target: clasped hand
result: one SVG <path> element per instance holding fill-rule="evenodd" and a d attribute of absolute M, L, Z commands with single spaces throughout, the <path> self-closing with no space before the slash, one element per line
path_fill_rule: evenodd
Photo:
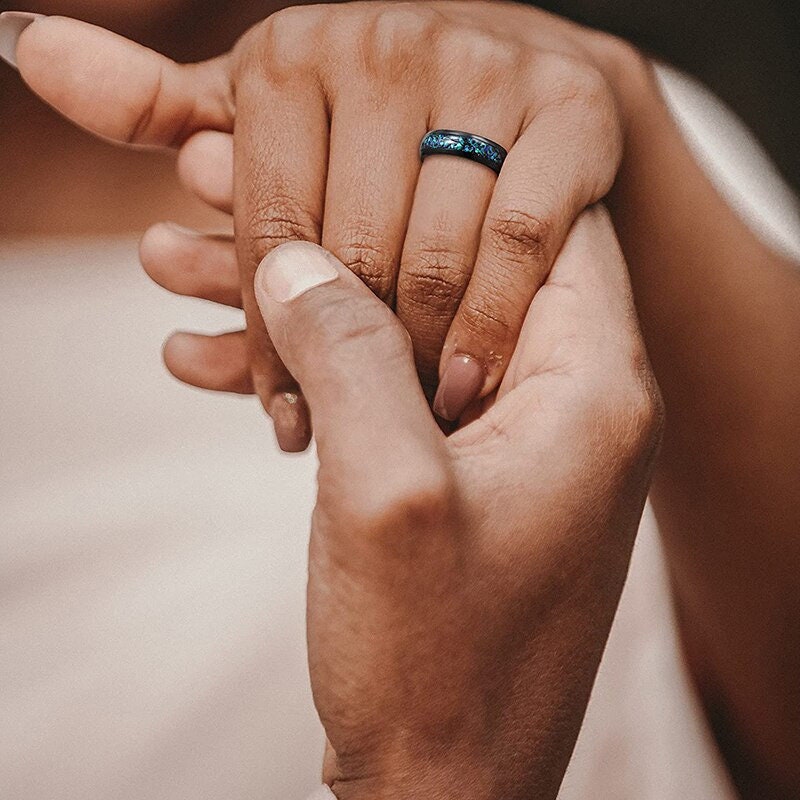
<path fill-rule="evenodd" d="M 212 337 L 178 335 L 165 349 L 166 364 L 180 379 L 206 388 L 259 394 L 285 450 L 302 450 L 312 432 L 300 385 L 279 360 L 256 310 L 251 283 L 258 263 L 274 246 L 296 239 L 321 243 L 359 276 L 397 315 L 410 334 L 422 385 L 440 417 L 455 421 L 477 400 L 492 396 L 506 370 L 531 299 L 542 284 L 576 216 L 610 190 L 620 161 L 624 128 L 617 101 L 618 76 L 641 68 L 633 50 L 618 40 L 529 7 L 486 2 L 368 3 L 286 8 L 250 30 L 229 55 L 202 64 L 179 65 L 109 33 L 69 20 L 50 18 L 23 35 L 17 52 L 20 69 L 32 87 L 76 122 L 101 135 L 134 144 L 181 146 L 180 173 L 201 198 L 234 215 L 236 241 L 193 235 L 162 225 L 149 232 L 142 244 L 143 264 L 157 281 L 175 291 L 245 308 L 249 332 Z M 427 129 L 456 128 L 489 137 L 510 151 L 499 180 L 487 167 L 452 157 L 433 157 L 420 164 L 418 146 Z"/>
<path fill-rule="evenodd" d="M 205 64 L 182 67 L 104 31 L 63 19 L 41 19 L 22 34 L 17 52 L 22 75 L 34 89 L 75 121 L 106 137 L 139 144 L 182 146 L 181 172 L 203 198 L 235 215 L 236 242 L 157 228 L 144 240 L 143 257 L 151 274 L 171 289 L 246 308 L 249 333 L 174 340 L 165 353 L 172 372 L 195 384 L 223 390 L 258 391 L 287 450 L 306 446 L 313 414 L 320 463 L 318 499 L 311 532 L 308 616 L 309 662 L 315 701 L 335 756 L 327 776 L 338 798 L 554 798 L 574 744 L 626 571 L 660 429 L 660 403 L 636 322 L 625 266 L 607 213 L 591 205 L 609 190 L 621 156 L 622 128 L 605 70 L 623 50 L 601 36 L 534 10 L 488 3 L 364 4 L 286 10 L 251 31 L 231 55 Z M 462 128 L 494 139 L 511 150 L 499 180 L 481 165 L 442 156 L 419 163 L 416 147 L 427 128 Z M 459 394 L 448 377 L 454 355 L 476 364 L 482 378 Z M 446 438 L 428 407 L 438 382 L 434 407 L 443 418 L 471 420 Z"/>

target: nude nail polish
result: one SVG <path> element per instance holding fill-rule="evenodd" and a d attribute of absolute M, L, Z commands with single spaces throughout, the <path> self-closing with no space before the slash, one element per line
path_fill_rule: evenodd
<path fill-rule="evenodd" d="M 293 392 L 285 392 L 275 396 L 270 404 L 268 412 L 273 421 L 278 444 L 281 450 L 287 453 L 295 453 L 302 452 L 308 447 L 311 436 L 308 407 L 303 396 Z"/>
<path fill-rule="evenodd" d="M 484 369 L 478 361 L 468 355 L 456 354 L 449 359 L 435 397 L 433 406 L 434 412 L 445 420 L 454 421 L 458 419 L 470 403 L 478 397 L 486 379 L 486 374 Z"/>
<path fill-rule="evenodd" d="M 42 18 L 44 15 L 27 12 L 8 11 L 0 14 L 0 58 L 15 69 L 17 68 L 16 51 L 18 40 L 23 31 L 38 19 Z"/>

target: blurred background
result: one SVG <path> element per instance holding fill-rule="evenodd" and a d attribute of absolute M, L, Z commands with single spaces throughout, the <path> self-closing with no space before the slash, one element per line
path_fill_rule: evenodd
<path fill-rule="evenodd" d="M 148 281 L 137 264 L 136 239 L 150 223 L 167 219 L 203 229 L 226 229 L 230 220 L 203 207 L 177 184 L 172 154 L 123 150 L 76 131 L 30 95 L 12 69 L 0 66 L 0 494 L 0 797 L 16 800 L 303 798 L 318 781 L 323 739 L 310 698 L 304 650 L 305 547 L 314 493 L 315 455 L 281 456 L 257 401 L 190 390 L 170 378 L 158 360 L 161 343 L 172 328 L 220 330 L 242 325 L 237 312 L 170 295 Z M 585 1 L 548 4 L 559 13 L 617 31 L 684 70 L 660 69 L 664 92 L 699 158 L 739 212 L 776 246 L 799 254 L 798 179 L 797 115 L 800 110 L 797 21 L 780 3 Z M 587 719 L 561 798 L 661 800 L 729 798 L 730 791 L 680 665 L 654 523 L 648 513 Z M 102 24 L 183 61 L 223 53 L 250 24 L 273 10 L 274 3 L 187 0 L 21 0 L 13 9 L 65 14 Z M 697 76 L 727 102 L 726 106 L 687 73 Z"/>

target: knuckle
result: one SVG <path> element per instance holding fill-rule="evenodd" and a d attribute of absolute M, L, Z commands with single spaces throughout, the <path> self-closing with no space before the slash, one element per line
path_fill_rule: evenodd
<path fill-rule="evenodd" d="M 586 61 L 584 57 L 567 53 L 547 55 L 539 62 L 545 77 L 544 83 L 547 88 L 545 92 L 546 104 L 560 105 L 577 103 L 584 107 L 592 107 L 613 102 L 613 91 L 608 80 L 600 70 Z"/>
<path fill-rule="evenodd" d="M 492 300 L 472 298 L 473 299 L 463 301 L 459 310 L 459 317 L 461 325 L 468 335 L 486 343 L 507 341 L 512 331 L 511 323 L 507 317 L 500 309 L 502 304 Z"/>
<path fill-rule="evenodd" d="M 471 72 L 482 73 L 488 71 L 495 75 L 519 64 L 523 53 L 523 48 L 520 42 L 477 27 L 452 26 L 442 35 L 440 51 L 443 58 L 450 62 L 455 58 Z"/>
<path fill-rule="evenodd" d="M 385 301 L 391 300 L 394 293 L 394 282 L 395 266 L 390 247 L 382 235 L 371 232 L 365 226 L 360 228 L 358 233 L 351 236 L 346 244 L 337 248 L 336 254 L 344 264 L 368 286 L 373 293 Z"/>
<path fill-rule="evenodd" d="M 503 258 L 509 258 L 516 263 L 526 264 L 548 261 L 554 237 L 554 225 L 548 218 L 517 209 L 511 208 L 487 219 L 487 228 L 490 247 Z"/>
<path fill-rule="evenodd" d="M 581 169 L 578 184 L 585 203 L 595 202 L 606 195 L 613 185 L 623 153 L 624 136 L 621 118 L 615 95 L 604 75 L 592 66 L 578 62 L 567 71 L 566 75 L 556 81 L 556 86 L 545 106 L 553 113 L 552 122 L 564 130 L 565 139 L 581 145 Z"/>
<path fill-rule="evenodd" d="M 509 75 L 517 75 L 524 64 L 523 46 L 516 41 L 476 27 L 461 25 L 450 25 L 443 30 L 437 39 L 435 60 L 438 64 L 439 74 L 458 80 L 458 87 L 468 108 L 473 108 L 485 102 L 489 98 L 500 94 L 509 95 L 516 92 L 517 80 L 509 80 Z"/>
<path fill-rule="evenodd" d="M 389 308 L 364 292 L 347 298 L 347 302 L 326 304 L 316 309 L 313 318 L 306 320 L 306 329 L 301 333 L 310 340 L 309 353 L 324 350 L 330 353 L 330 360 L 355 371 L 360 369 L 364 351 L 378 352 L 387 363 L 400 364 L 411 360 L 411 345 L 409 336 L 398 322 Z"/>
<path fill-rule="evenodd" d="M 439 244 L 427 244 L 423 243 L 414 249 L 404 260 L 398 286 L 398 294 L 403 296 L 404 300 L 412 305 L 430 309 L 431 313 L 438 315 L 443 312 L 451 311 L 457 306 L 463 295 L 472 266 L 471 261 L 467 255 L 455 248 Z"/>
<path fill-rule="evenodd" d="M 501 59 L 486 65 L 473 74 L 466 92 L 465 102 L 478 106 L 490 100 L 497 102 L 513 102 L 515 106 L 519 106 L 518 97 L 518 87 L 515 82 L 508 80 L 509 75 L 518 74 L 518 68 L 514 66 L 506 66 Z"/>
<path fill-rule="evenodd" d="M 372 43 L 374 55 L 392 64 L 399 56 L 402 61 L 413 53 L 418 51 L 419 42 L 429 38 L 434 28 L 438 27 L 439 17 L 438 12 L 419 6 L 407 6 L 397 5 L 388 12 L 376 14 L 369 29 L 365 32 Z"/>
<path fill-rule="evenodd" d="M 648 83 L 654 78 L 654 68 L 653 61 L 645 55 L 641 49 L 624 38 L 595 30 L 594 35 L 599 45 L 604 51 L 612 64 L 618 72 L 644 83 Z"/>
<path fill-rule="evenodd" d="M 613 96 L 607 78 L 597 69 L 584 63 L 574 70 L 570 82 L 572 91 L 576 99 L 580 100 L 587 105 L 605 105 Z"/>
<path fill-rule="evenodd" d="M 144 144 L 148 143 L 151 125 L 156 115 L 156 111 L 162 103 L 164 92 L 164 67 L 162 64 L 158 70 L 157 77 L 152 90 L 152 95 L 137 118 L 131 126 L 124 138 L 126 144 Z M 177 145 L 181 140 L 176 137 L 169 145 Z M 186 125 L 179 125 L 179 132 Z"/>
<path fill-rule="evenodd" d="M 302 6 L 289 6 L 272 13 L 266 20 L 268 34 L 271 44 L 279 46 L 282 50 L 286 47 L 292 47 L 300 40 L 316 29 L 319 18 L 319 8 L 310 9 Z"/>
<path fill-rule="evenodd" d="M 255 263 L 259 263 L 273 248 L 290 241 L 308 241 L 315 242 L 319 241 L 320 221 L 300 203 L 293 199 L 290 192 L 273 192 L 267 202 L 256 204 L 256 209 L 248 220 L 247 233 L 245 237 L 248 249 L 248 256 Z"/>
<path fill-rule="evenodd" d="M 642 348 L 642 356 L 637 360 L 636 373 L 636 379 L 630 393 L 630 414 L 635 443 L 640 447 L 653 448 L 660 442 L 663 431 L 665 419 L 665 406 L 660 390 L 647 358 Z"/>
<path fill-rule="evenodd" d="M 322 7 L 290 6 L 273 13 L 247 33 L 239 62 L 246 73 L 254 71 L 260 77 L 266 77 L 277 83 L 295 78 L 306 73 L 315 62 L 319 42 L 322 17 Z"/>
<path fill-rule="evenodd" d="M 417 464 L 413 473 L 405 469 L 400 473 L 396 472 L 392 479 L 382 483 L 380 488 L 346 502 L 347 506 L 342 509 L 344 522 L 356 536 L 364 540 L 378 541 L 400 552 L 409 553 L 409 547 L 414 548 L 416 542 L 425 540 L 425 534 L 442 529 L 447 525 L 453 511 L 455 494 L 454 481 L 444 465 L 437 463 Z"/>
<path fill-rule="evenodd" d="M 559 83 L 555 101 L 557 105 L 572 105 L 578 115 L 591 112 L 594 125 L 600 127 L 606 134 L 610 133 L 618 117 L 615 95 L 605 75 L 593 66 L 581 62 L 574 65 Z"/>
<path fill-rule="evenodd" d="M 614 383 L 608 386 L 605 405 L 608 411 L 607 420 L 622 449 L 634 454 L 653 451 L 660 441 L 663 429 L 665 415 L 663 399 L 643 346 L 636 347 L 622 373 Z"/>

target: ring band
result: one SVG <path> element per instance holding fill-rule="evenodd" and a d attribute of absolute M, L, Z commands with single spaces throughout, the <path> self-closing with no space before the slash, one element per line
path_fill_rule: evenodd
<path fill-rule="evenodd" d="M 428 155 L 441 154 L 459 156 L 483 164 L 499 174 L 508 152 L 500 145 L 495 142 L 484 137 L 456 130 L 434 130 L 427 133 L 423 138 L 420 145 L 420 157 L 423 161 Z"/>

